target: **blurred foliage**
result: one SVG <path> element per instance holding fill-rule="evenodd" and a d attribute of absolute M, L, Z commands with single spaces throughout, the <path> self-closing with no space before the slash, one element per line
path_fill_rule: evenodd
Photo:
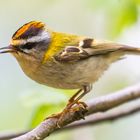
<path fill-rule="evenodd" d="M 64 104 L 60 103 L 62 104 L 58 104 L 54 106 L 52 105 L 45 105 L 39 106 L 39 107 L 34 110 L 36 111 L 34 111 L 30 121 L 29 122 L 28 128 L 33 128 L 37 125 L 42 121 L 44 121 L 42 120 L 48 117 L 46 116 L 49 116 L 51 114 L 57 113 L 61 111 L 62 107 L 64 107 Z"/>
<path fill-rule="evenodd" d="M 89 0 L 90 5 L 93 10 L 97 10 L 102 9 L 104 12 L 106 20 L 106 24 L 107 28 L 105 29 L 107 29 L 106 34 L 107 32 L 109 36 L 113 37 L 117 37 L 121 33 L 123 29 L 132 25 L 138 20 L 139 11 L 138 10 L 140 2 L 140 0 L 106 0 L 108 1 L 103 0 L 99 0 L 93 1 L 95 0 Z"/>
<path fill-rule="evenodd" d="M 58 112 L 62 111 L 61 110 L 65 105 L 68 99 L 72 94 L 76 90 L 57 90 L 48 87 L 42 88 L 36 88 L 27 90 L 21 93 L 21 100 L 25 107 L 32 108 L 33 111 L 30 119 L 28 124 L 28 128 L 32 128 L 39 124 L 42 120 L 43 119 L 47 117 L 49 115 Z"/>

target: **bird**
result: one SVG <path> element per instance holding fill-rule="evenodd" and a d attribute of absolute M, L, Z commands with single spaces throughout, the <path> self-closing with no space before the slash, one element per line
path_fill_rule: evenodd
<path fill-rule="evenodd" d="M 113 63 L 121 59 L 125 55 L 129 54 L 136 55 L 140 55 L 140 48 L 112 42 L 110 41 L 98 40 L 94 38 L 90 37 L 77 35 L 66 33 L 54 31 L 46 24 L 40 21 L 32 21 L 27 23 L 22 26 L 14 33 L 8 46 L 6 47 L 0 48 L 0 54 L 6 53 L 10 53 L 15 57 L 19 64 L 25 74 L 33 80 L 41 84 L 55 88 L 62 89 L 77 89 L 77 91 L 69 100 L 65 108 L 66 111 L 71 108 L 77 104 L 82 104 L 86 109 L 86 104 L 80 101 L 85 95 L 91 91 L 93 85 L 103 74 L 110 66 Z"/>

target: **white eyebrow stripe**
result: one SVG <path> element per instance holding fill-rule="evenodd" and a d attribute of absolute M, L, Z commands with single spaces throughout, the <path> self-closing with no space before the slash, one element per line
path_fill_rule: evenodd
<path fill-rule="evenodd" d="M 24 39 L 12 40 L 11 45 L 25 45 L 27 43 L 35 43 L 40 42 L 45 40 L 49 40 L 50 38 L 50 34 L 47 32 L 45 31 L 40 34 L 41 35 L 30 37 L 32 38 Z"/>
<path fill-rule="evenodd" d="M 26 41 L 31 43 L 34 42 L 41 42 L 42 41 L 50 38 L 50 36 L 48 32 L 44 32 L 40 34 L 40 35 L 32 37 L 26 40 Z"/>

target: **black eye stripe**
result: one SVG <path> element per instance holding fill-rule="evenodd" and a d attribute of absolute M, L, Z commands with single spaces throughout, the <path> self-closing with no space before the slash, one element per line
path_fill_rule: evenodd
<path fill-rule="evenodd" d="M 27 43 L 23 45 L 20 45 L 19 48 L 23 50 L 26 49 L 30 50 L 31 49 L 35 46 L 36 46 L 36 43 Z"/>

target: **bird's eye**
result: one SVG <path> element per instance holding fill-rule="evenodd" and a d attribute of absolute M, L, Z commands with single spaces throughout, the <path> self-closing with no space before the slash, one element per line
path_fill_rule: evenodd
<path fill-rule="evenodd" d="M 26 50 L 28 50 L 32 49 L 35 45 L 35 43 L 27 43 L 23 45 L 21 45 L 18 47 L 22 50 L 28 49 Z"/>

